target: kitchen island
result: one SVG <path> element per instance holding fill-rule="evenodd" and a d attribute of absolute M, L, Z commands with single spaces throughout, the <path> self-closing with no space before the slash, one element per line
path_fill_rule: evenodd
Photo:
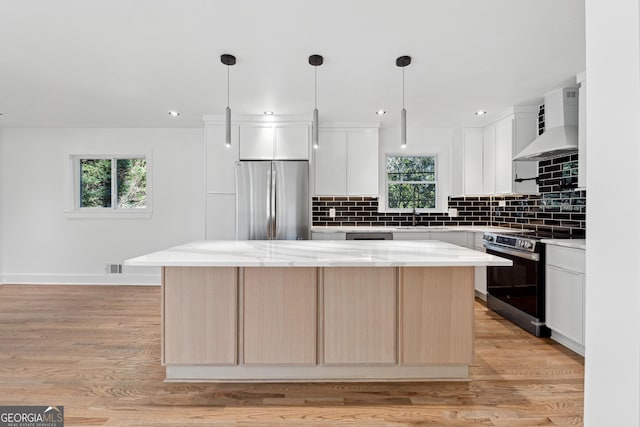
<path fill-rule="evenodd" d="M 462 247 L 437 241 L 308 241 L 212 241 L 194 242 L 125 261 L 127 266 L 159 266 L 163 268 L 162 293 L 162 363 L 166 366 L 166 381 L 241 382 L 316 381 L 409 381 L 469 379 L 469 366 L 473 359 L 474 266 L 510 266 L 511 261 Z"/>

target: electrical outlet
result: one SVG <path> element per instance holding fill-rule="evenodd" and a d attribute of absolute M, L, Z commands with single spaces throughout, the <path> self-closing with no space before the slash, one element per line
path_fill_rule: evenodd
<path fill-rule="evenodd" d="M 504 200 L 499 200 L 498 202 L 498 206 L 501 207 L 506 207 L 506 201 Z"/>
<path fill-rule="evenodd" d="M 458 215 L 458 209 L 456 208 L 450 208 L 449 207 L 448 212 L 449 217 L 457 217 Z"/>
<path fill-rule="evenodd" d="M 329 217 L 331 218 L 335 218 L 336 214 L 336 209 L 334 208 L 330 208 L 329 211 Z"/>

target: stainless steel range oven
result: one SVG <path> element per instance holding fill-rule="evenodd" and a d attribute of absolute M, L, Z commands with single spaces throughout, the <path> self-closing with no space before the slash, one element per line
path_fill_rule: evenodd
<path fill-rule="evenodd" d="M 491 309 L 534 335 L 549 337 L 550 331 L 545 325 L 545 296 L 544 245 L 537 238 L 528 236 L 490 233 L 484 233 L 483 242 L 487 253 L 509 259 L 513 262 L 513 267 L 487 267 L 487 306 Z"/>

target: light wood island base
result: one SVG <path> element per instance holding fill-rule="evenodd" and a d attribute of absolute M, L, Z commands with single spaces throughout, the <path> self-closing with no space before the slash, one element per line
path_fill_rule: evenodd
<path fill-rule="evenodd" d="M 162 359 L 166 369 L 166 382 L 271 382 L 382 381 L 469 380 L 469 365 L 473 360 L 473 331 L 474 267 L 163 267 L 162 318 Z"/>

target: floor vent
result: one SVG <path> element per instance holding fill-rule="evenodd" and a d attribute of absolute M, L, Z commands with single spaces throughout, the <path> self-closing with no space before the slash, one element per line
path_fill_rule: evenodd
<path fill-rule="evenodd" d="M 107 264 L 105 268 L 106 272 L 106 274 L 122 274 L 123 272 L 123 265 L 121 264 Z"/>

